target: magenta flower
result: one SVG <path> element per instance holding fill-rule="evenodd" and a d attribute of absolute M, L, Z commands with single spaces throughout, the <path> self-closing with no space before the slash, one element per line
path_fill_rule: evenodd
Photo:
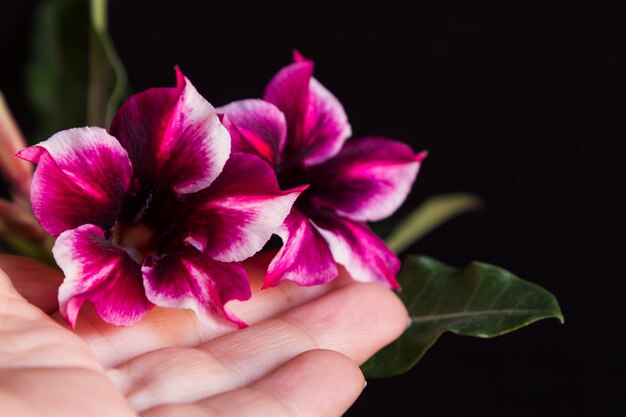
<path fill-rule="evenodd" d="M 91 127 L 66 130 L 35 146 L 22 150 L 17 156 L 38 164 L 32 181 L 31 196 L 34 213 L 45 230 L 57 238 L 53 251 L 56 261 L 66 274 L 59 291 L 60 313 L 73 328 L 83 302 L 91 301 L 102 318 L 113 325 L 130 325 L 141 319 L 154 305 L 194 310 L 200 319 L 216 325 L 227 324 L 226 319 L 239 325 L 245 325 L 223 306 L 231 299 L 244 300 L 250 297 L 250 288 L 244 268 L 238 263 L 260 250 L 287 215 L 303 188 L 282 192 L 271 168 L 255 155 L 232 153 L 229 133 L 220 122 L 215 110 L 177 69 L 177 87 L 151 89 L 133 96 L 120 108 L 111 125 L 110 134 L 101 128 Z"/>
<path fill-rule="evenodd" d="M 295 52 L 294 57 L 295 62 L 279 71 L 266 88 L 263 100 L 253 99 L 234 102 L 217 110 L 224 114 L 223 123 L 230 130 L 234 150 L 258 155 L 272 165 L 283 188 L 306 184 L 310 186 L 298 199 L 289 215 L 277 232 L 285 244 L 270 264 L 263 286 L 272 287 L 286 279 L 305 285 L 316 285 L 332 280 L 338 275 L 336 263 L 342 264 L 355 280 L 369 282 L 377 282 L 392 288 L 398 287 L 395 276 L 399 268 L 399 260 L 369 228 L 365 222 L 380 220 L 392 214 L 405 201 L 426 153 L 414 154 L 409 146 L 390 139 L 371 137 L 347 141 L 351 134 L 351 129 L 342 106 L 336 98 L 313 77 L 313 63 Z"/>

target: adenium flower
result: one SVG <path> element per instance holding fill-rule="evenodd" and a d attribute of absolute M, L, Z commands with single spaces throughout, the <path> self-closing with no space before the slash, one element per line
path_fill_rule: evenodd
<path fill-rule="evenodd" d="M 60 313 L 73 328 L 83 302 L 90 300 L 103 320 L 114 325 L 130 325 L 141 319 L 154 305 L 194 310 L 199 318 L 209 324 L 244 324 L 223 306 L 230 300 L 244 300 L 250 298 L 250 287 L 244 268 L 238 263 L 259 251 L 288 214 L 302 187 L 282 192 L 268 163 L 253 155 L 231 152 L 231 140 L 214 109 L 177 69 L 177 86 L 173 88 L 156 88 L 134 95 L 122 105 L 111 124 L 110 133 L 101 128 L 89 127 L 65 130 L 36 145 L 21 151 L 17 156 L 38 164 L 31 186 L 31 199 L 35 215 L 45 230 L 57 238 L 53 250 L 54 257 L 66 276 L 59 290 Z"/>
<path fill-rule="evenodd" d="M 346 141 L 351 135 L 351 128 L 342 105 L 332 94 L 313 77 L 313 63 L 295 52 L 294 63 L 279 71 L 266 87 L 262 100 L 252 99 L 237 101 L 217 109 L 223 116 L 223 123 L 230 130 L 234 150 L 254 154 L 264 158 L 274 169 L 282 187 L 311 185 L 299 198 L 277 233 L 283 241 L 283 246 L 269 266 L 264 282 L 264 287 L 271 287 L 287 279 L 302 285 L 316 285 L 332 280 L 338 275 L 336 263 L 342 264 L 355 280 L 379 283 L 392 288 L 399 287 L 395 277 L 400 265 L 398 258 L 367 226 L 366 221 L 378 221 L 392 214 L 406 199 L 426 153 L 414 154 L 409 146 L 387 138 L 371 137 Z"/>

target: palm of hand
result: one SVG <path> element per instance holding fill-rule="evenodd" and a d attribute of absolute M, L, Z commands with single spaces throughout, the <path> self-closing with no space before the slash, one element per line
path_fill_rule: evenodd
<path fill-rule="evenodd" d="M 306 289 L 287 282 L 273 289 L 255 293 L 248 302 L 228 306 L 251 327 L 240 331 L 220 334 L 200 325 L 189 311 L 156 309 L 137 325 L 129 328 L 117 328 L 103 323 L 94 312 L 85 307 L 74 333 L 67 329 L 55 313 L 56 289 L 62 277 L 59 272 L 28 259 L 2 256 L 0 260 L 0 281 L 0 409 L 13 417 L 48 416 L 110 416 L 121 417 L 218 416 L 337 416 L 342 414 L 360 394 L 365 384 L 358 365 L 401 333 L 406 325 L 406 312 L 400 301 L 389 291 L 376 285 L 358 284 L 344 278 L 320 287 Z M 247 265 L 255 288 L 257 288 L 266 256 Z"/>

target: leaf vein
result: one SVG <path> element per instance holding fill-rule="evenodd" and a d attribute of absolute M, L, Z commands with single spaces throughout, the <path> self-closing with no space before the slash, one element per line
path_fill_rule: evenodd
<path fill-rule="evenodd" d="M 459 312 L 420 316 L 411 316 L 412 323 L 416 323 L 432 321 L 436 321 L 459 318 L 472 317 L 484 315 L 484 316 L 503 315 L 527 315 L 540 312 L 543 310 L 527 309 L 502 309 L 498 310 L 463 311 Z"/>

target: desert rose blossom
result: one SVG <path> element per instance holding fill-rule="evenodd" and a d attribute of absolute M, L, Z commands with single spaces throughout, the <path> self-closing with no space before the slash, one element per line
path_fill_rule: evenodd
<path fill-rule="evenodd" d="M 66 276 L 59 290 L 60 312 L 72 328 L 83 303 L 90 300 L 102 319 L 113 325 L 130 325 L 138 321 L 154 306 L 192 309 L 204 323 L 217 325 L 245 325 L 223 306 L 231 299 L 244 300 L 250 297 L 249 281 L 240 262 L 260 250 L 289 212 L 302 187 L 282 192 L 274 173 L 264 161 L 254 155 L 231 152 L 231 140 L 214 109 L 177 69 L 177 86 L 173 88 L 154 88 L 132 96 L 119 109 L 108 132 L 94 126 L 65 130 L 36 145 L 21 151 L 17 156 L 38 164 L 33 177 L 31 196 L 34 213 L 45 230 L 57 238 L 53 250 L 54 257 Z"/>
<path fill-rule="evenodd" d="M 392 288 L 398 287 L 395 276 L 399 268 L 399 260 L 367 226 L 366 221 L 377 221 L 389 216 L 403 203 L 409 193 L 426 153 L 414 154 L 409 146 L 394 140 L 378 137 L 368 137 L 346 141 L 352 134 L 343 106 L 332 94 L 313 77 L 313 63 L 295 52 L 294 63 L 280 70 L 266 87 L 263 98 L 236 101 L 218 109 L 233 139 L 233 150 L 247 152 L 264 158 L 274 169 L 282 187 L 291 187 L 306 184 L 310 186 L 298 199 L 289 215 L 277 232 L 283 241 L 283 246 L 271 263 L 265 276 L 264 287 L 271 287 L 287 279 L 303 285 L 316 285 L 332 280 L 338 275 L 336 263 L 342 264 L 355 280 L 379 283 Z"/>

